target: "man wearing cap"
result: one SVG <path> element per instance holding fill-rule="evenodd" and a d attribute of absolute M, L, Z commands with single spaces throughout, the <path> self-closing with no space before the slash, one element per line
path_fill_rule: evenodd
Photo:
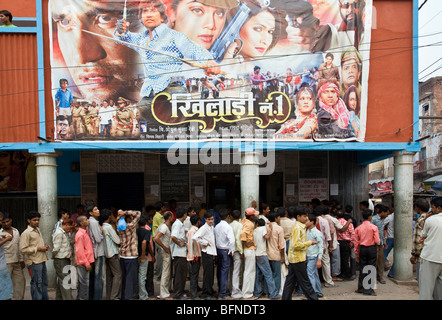
<path fill-rule="evenodd" d="M 255 255 L 256 245 L 254 241 L 254 224 L 258 218 L 259 212 L 252 208 L 247 208 L 245 211 L 245 216 L 241 222 L 243 226 L 243 228 L 240 234 L 240 238 L 243 244 L 244 252 L 244 260 L 243 283 L 242 290 L 243 294 L 243 298 L 248 299 L 252 299 L 253 295 L 255 278 L 256 266 Z"/>
<path fill-rule="evenodd" d="M 346 90 L 352 85 L 356 86 L 357 90 L 356 89 L 359 98 L 361 95 L 361 85 L 360 80 L 362 68 L 362 58 L 359 52 L 353 47 L 351 47 L 343 52 L 341 56 L 341 75 L 340 96 L 344 97 Z"/>
<path fill-rule="evenodd" d="M 120 97 L 117 102 L 119 108 L 117 109 L 116 113 L 116 117 L 117 137 L 131 137 L 133 126 L 133 120 L 135 119 L 135 115 L 132 110 L 127 108 L 129 102 L 126 98 Z"/>
<path fill-rule="evenodd" d="M 130 22 L 121 19 L 117 24 L 114 34 L 114 39 L 125 41 L 129 47 L 138 52 L 141 58 L 144 69 L 144 82 L 140 92 L 141 99 L 138 104 L 142 119 L 147 121 L 148 128 L 158 127 L 158 123 L 152 113 L 151 108 L 152 101 L 155 96 L 162 92 L 173 94 L 182 93 L 187 94 L 186 86 L 178 81 L 172 83 L 172 75 L 177 76 L 183 69 L 183 59 L 189 58 L 201 64 L 207 74 L 216 74 L 220 72 L 219 66 L 213 61 L 213 57 L 208 51 L 191 40 L 180 32 L 167 28 L 168 18 L 166 14 L 166 7 L 161 0 L 143 0 L 140 3 L 141 19 L 146 31 L 135 33 L 128 31 Z M 177 56 L 177 60 L 169 56 Z M 146 49 L 138 48 L 145 45 Z M 137 45 L 139 47 L 134 47 L 129 44 Z"/>

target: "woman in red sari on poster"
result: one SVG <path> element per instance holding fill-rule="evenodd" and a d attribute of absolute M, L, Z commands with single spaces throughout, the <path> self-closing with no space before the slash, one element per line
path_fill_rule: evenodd
<path fill-rule="evenodd" d="M 301 87 L 295 99 L 296 107 L 295 112 L 296 118 L 286 121 L 276 133 L 275 135 L 275 139 L 311 139 L 313 134 L 317 128 L 317 122 L 315 104 L 315 96 L 313 90 L 308 87 Z"/>

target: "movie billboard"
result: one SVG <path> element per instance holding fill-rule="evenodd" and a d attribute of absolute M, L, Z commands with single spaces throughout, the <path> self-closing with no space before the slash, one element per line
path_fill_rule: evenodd
<path fill-rule="evenodd" d="M 372 0 L 128 0 L 49 0 L 49 17 L 51 71 L 55 126 L 55 139 L 61 141 L 94 140 L 103 141 L 136 140 L 152 141 L 210 139 L 262 139 L 278 141 L 364 141 L 366 125 L 372 6 Z"/>

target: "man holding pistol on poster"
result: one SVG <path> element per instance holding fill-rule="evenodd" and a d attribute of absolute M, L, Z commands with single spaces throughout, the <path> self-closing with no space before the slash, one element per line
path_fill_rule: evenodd
<path fill-rule="evenodd" d="M 140 2 L 140 9 L 142 22 L 146 29 L 144 32 L 136 33 L 128 32 L 129 22 L 123 19 L 118 22 L 114 35 L 114 39 L 124 41 L 124 44 L 130 47 L 139 53 L 142 59 L 145 78 L 140 94 L 142 98 L 138 104 L 141 112 L 141 118 L 147 121 L 148 128 L 152 128 L 157 123 L 152 114 L 151 109 L 151 104 L 154 97 L 161 92 L 166 92 L 170 94 L 177 93 L 186 93 L 186 89 L 184 85 L 178 82 L 171 82 L 172 76 L 182 71 L 182 65 L 193 60 L 198 63 L 188 63 L 195 67 L 199 67 L 205 70 L 206 74 L 216 74 L 220 73 L 220 68 L 213 60 L 212 56 L 207 50 L 190 40 L 183 34 L 167 27 L 168 18 L 166 14 L 166 7 L 161 0 L 144 0 Z"/>

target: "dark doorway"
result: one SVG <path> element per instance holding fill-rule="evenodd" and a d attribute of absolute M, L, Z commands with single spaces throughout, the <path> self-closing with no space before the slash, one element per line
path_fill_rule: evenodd
<path fill-rule="evenodd" d="M 240 192 L 240 179 L 239 174 L 231 173 L 206 173 L 207 193 L 207 200 L 209 208 L 213 208 L 218 211 L 221 208 L 231 207 L 233 209 L 240 209 L 240 203 L 241 199 Z"/>
<path fill-rule="evenodd" d="M 135 210 L 142 211 L 144 200 L 144 173 L 97 173 L 97 191 L 98 205 L 100 209 L 105 208 L 110 208 L 110 206 L 115 206 L 119 209 L 128 210 Z"/>
<path fill-rule="evenodd" d="M 270 175 L 261 175 L 259 180 L 260 188 L 259 192 L 260 202 L 263 202 L 270 206 L 272 210 L 276 207 L 283 206 L 284 199 L 283 198 L 284 194 L 283 181 L 283 172 L 276 172 Z"/>

